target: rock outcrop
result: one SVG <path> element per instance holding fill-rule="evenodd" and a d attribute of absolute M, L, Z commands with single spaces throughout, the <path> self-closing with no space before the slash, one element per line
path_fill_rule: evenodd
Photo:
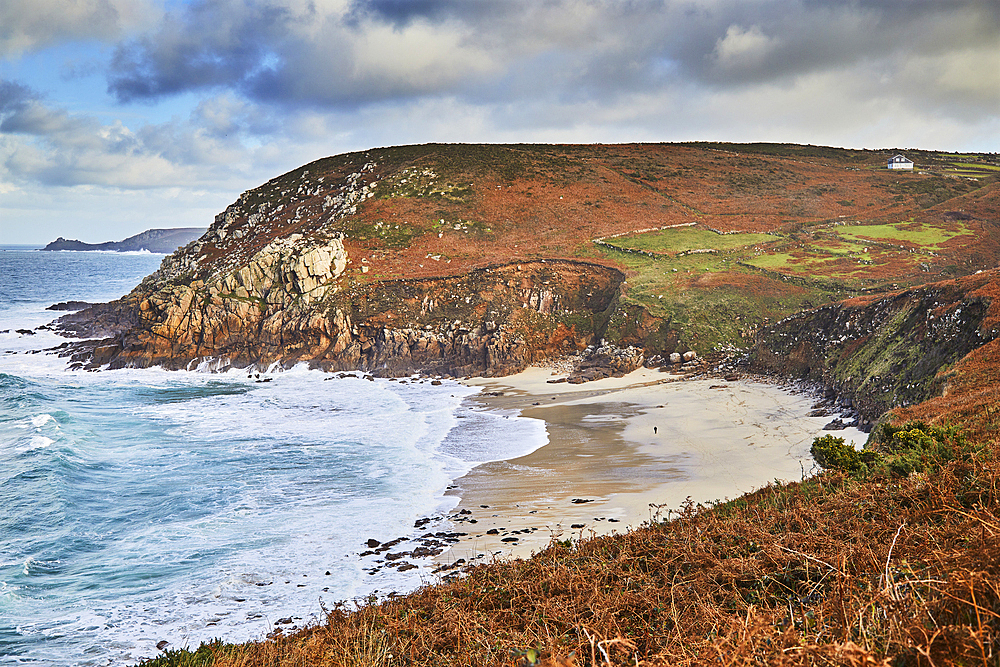
<path fill-rule="evenodd" d="M 573 381 L 624 373 L 640 365 L 667 366 L 686 375 L 702 371 L 718 354 L 734 354 L 761 335 L 749 358 L 754 371 L 821 381 L 871 419 L 889 407 L 913 403 L 945 390 L 948 365 L 997 336 L 990 311 L 996 296 L 974 287 L 999 280 L 993 267 L 1000 251 L 995 215 L 1000 199 L 992 179 L 978 188 L 966 182 L 921 174 L 914 184 L 933 189 L 946 211 L 923 209 L 880 173 L 856 169 L 868 154 L 797 147 L 768 156 L 738 146 L 565 146 L 427 145 L 384 148 L 323 158 L 247 191 L 215 218 L 205 234 L 164 259 L 159 269 L 121 300 L 66 315 L 58 323 L 63 332 L 93 340 L 64 347 L 80 367 L 257 368 L 306 362 L 318 368 L 396 375 L 417 371 L 453 375 L 505 375 L 548 357 L 587 351 Z M 782 274 L 747 262 L 763 253 L 804 253 L 826 243 L 849 203 L 857 215 L 870 208 L 884 218 L 867 220 L 877 232 L 887 220 L 904 220 L 942 235 L 932 248 L 890 245 L 895 255 L 880 254 L 878 270 L 857 268 L 874 266 L 867 239 L 852 257 L 790 262 Z M 983 274 L 882 296 L 838 301 L 861 290 L 892 290 L 930 278 L 980 270 Z M 653 250 L 629 253 L 629 238 L 681 228 L 697 235 L 693 250 L 676 238 L 644 237 Z M 834 301 L 838 302 L 764 327 L 801 308 Z M 719 240 L 732 233 L 749 234 L 743 247 Z M 707 240 L 720 243 L 713 253 L 697 252 Z M 803 153 L 825 162 L 801 163 Z M 834 194 L 833 181 L 852 193 Z M 740 179 L 721 178 L 736 169 Z M 626 285 L 624 267 L 635 273 Z"/>
<path fill-rule="evenodd" d="M 75 352 L 78 362 L 89 366 L 189 368 L 204 364 L 206 368 L 288 365 L 304 361 L 327 370 L 363 370 L 378 375 L 398 375 L 420 371 L 449 375 L 504 375 L 554 355 L 576 352 L 595 342 L 603 331 L 624 276 L 615 269 L 579 262 L 553 260 L 485 268 L 457 277 L 338 285 L 345 259 L 336 238 L 323 245 L 300 247 L 294 241 L 268 245 L 248 265 L 208 281 L 169 283 L 149 293 L 134 293 L 111 307 L 123 326 L 117 331 L 107 324 L 107 308 L 93 308 L 91 323 L 104 323 L 97 331 L 77 330 L 77 334 L 112 334 L 109 338 Z M 71 326 L 71 319 L 63 319 L 64 328 Z"/>
<path fill-rule="evenodd" d="M 972 351 L 996 339 L 1000 333 L 1000 306 L 992 293 L 1000 276 L 994 270 L 956 280 L 932 284 L 883 296 L 852 299 L 790 317 L 763 331 L 749 358 L 750 367 L 753 371 L 812 380 L 832 388 L 846 405 L 856 410 L 866 419 L 875 420 L 890 408 L 915 404 L 946 392 L 950 366 Z"/>
<path fill-rule="evenodd" d="M 409 233 L 401 223 L 367 220 L 363 214 L 375 199 L 408 202 L 467 196 L 457 185 L 439 182 L 433 169 L 392 171 L 366 153 L 325 160 L 286 174 L 242 195 L 217 218 L 203 236 L 164 260 L 160 268 L 125 298 L 63 317 L 59 325 L 67 334 L 101 340 L 66 346 L 79 366 L 194 368 L 265 367 L 303 362 L 329 370 L 360 370 L 388 376 L 420 371 L 451 375 L 506 374 L 553 355 L 578 351 L 601 340 L 625 276 L 615 268 L 569 259 L 543 259 L 473 266 L 448 275 L 440 256 L 428 252 L 426 261 L 442 267 L 437 276 L 400 279 L 378 275 L 367 258 L 388 255 L 388 250 L 373 252 L 372 243 L 391 247 Z M 473 223 L 455 223 L 449 233 L 466 233 Z M 445 234 L 431 227 L 429 238 L 438 239 Z M 403 243 L 404 256 L 421 258 Z"/>

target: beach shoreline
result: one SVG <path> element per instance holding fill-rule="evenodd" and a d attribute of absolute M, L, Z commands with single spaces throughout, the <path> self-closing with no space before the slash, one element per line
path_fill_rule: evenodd
<path fill-rule="evenodd" d="M 549 383 L 567 375 L 560 366 L 534 367 L 507 377 L 465 379 L 465 385 L 482 388 L 480 393 L 465 399 L 477 409 L 501 411 L 544 421 L 549 442 L 525 456 L 482 464 L 452 482 L 446 495 L 459 499 L 450 516 L 454 531 L 465 535 L 437 558 L 444 572 L 495 558 L 529 557 L 555 540 L 572 540 L 625 531 L 653 520 L 664 519 L 688 502 L 705 504 L 738 497 L 776 480 L 793 481 L 808 475 L 814 466 L 809 450 L 813 438 L 828 432 L 861 445 L 868 435 L 854 428 L 824 432 L 831 415 L 811 417 L 807 415 L 822 400 L 814 390 L 757 378 L 691 379 L 643 367 L 625 376 L 579 384 Z"/>

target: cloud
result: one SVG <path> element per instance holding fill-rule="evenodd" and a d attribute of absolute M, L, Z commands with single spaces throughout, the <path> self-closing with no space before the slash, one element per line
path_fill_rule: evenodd
<path fill-rule="evenodd" d="M 713 56 L 718 65 L 725 69 L 742 69 L 746 67 L 759 67 L 773 50 L 775 40 L 763 34 L 759 27 L 755 25 L 748 29 L 733 25 L 727 29 L 726 36 L 717 40 Z"/>
<path fill-rule="evenodd" d="M 252 108 L 245 102 L 224 97 L 203 101 L 187 120 L 174 120 L 158 124 L 144 124 L 133 130 L 120 120 L 101 122 L 96 117 L 72 113 L 62 108 L 51 106 L 33 90 L 16 82 L 0 81 L 0 182 L 66 187 L 92 185 L 129 189 L 142 189 L 183 186 L 202 187 L 214 184 L 218 187 L 229 187 L 246 171 L 240 166 L 248 163 L 250 151 L 244 143 L 251 130 L 259 131 L 262 126 Z"/>
<path fill-rule="evenodd" d="M 931 104 L 946 112 L 969 113 L 960 106 L 972 104 L 980 114 L 994 114 L 997 95 L 989 92 L 1000 47 L 1000 4 L 972 0 L 931 2 L 800 0 L 546 0 L 482 0 L 473 3 L 454 0 L 267 0 L 198 0 L 171 11 L 159 28 L 118 47 L 109 78 L 109 91 L 121 101 L 151 100 L 188 91 L 228 91 L 255 102 L 285 109 L 308 108 L 342 111 L 374 104 L 404 104 L 423 98 L 456 98 L 473 105 L 586 99 L 598 107 L 643 92 L 665 91 L 688 84 L 720 90 L 777 84 L 792 85 L 797 77 L 852 70 L 859 77 L 898 78 L 892 93 L 907 95 L 915 106 Z"/>
<path fill-rule="evenodd" d="M 964 145 L 996 127 L 1000 102 L 1000 5 L 972 0 L 931 2 L 798 0 L 192 0 L 164 11 L 154 27 L 127 35 L 112 52 L 107 89 L 121 103 L 155 103 L 168 99 L 194 98 L 187 115 L 156 122 L 126 121 L 70 112 L 17 82 L 0 82 L 0 182 L 144 189 L 172 186 L 245 187 L 315 157 L 377 145 L 432 141 L 489 141 L 768 140 L 849 145 L 927 145 L 931 137 Z M 119 35 L 136 21 L 122 18 L 125 7 L 141 14 L 140 0 L 80 0 L 67 15 L 98 16 L 78 34 Z M 42 39 L 69 38 L 56 20 Z M 54 0 L 41 0 L 36 18 L 61 6 Z"/>
<path fill-rule="evenodd" d="M 128 30 L 148 25 L 158 13 L 146 0 L 31 0 L 26 2 L 8 1 L 0 3 L 0 56 L 14 56 L 30 50 L 36 50 L 65 40 L 91 40 L 110 41 L 115 40 Z"/>

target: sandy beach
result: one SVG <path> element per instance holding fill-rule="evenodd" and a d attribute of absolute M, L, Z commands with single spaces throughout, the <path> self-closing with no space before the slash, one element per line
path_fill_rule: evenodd
<path fill-rule="evenodd" d="M 817 400 L 813 394 L 749 380 L 727 381 L 719 379 L 689 380 L 644 368 L 621 378 L 610 378 L 578 385 L 547 383 L 565 375 L 550 368 L 531 368 L 519 374 L 502 378 L 466 380 L 466 384 L 483 388 L 481 394 L 468 398 L 483 409 L 518 410 L 522 416 L 545 421 L 548 444 L 521 458 L 482 464 L 457 481 L 450 493 L 462 498 L 452 515 L 462 513 L 455 529 L 469 534 L 439 559 L 444 563 L 513 556 L 526 558 L 555 538 L 563 540 L 624 531 L 682 506 L 689 499 L 696 504 L 734 498 L 777 480 L 798 480 L 814 467 L 808 447 L 832 417 L 807 417 Z M 868 436 L 855 428 L 831 432 L 861 445 Z"/>

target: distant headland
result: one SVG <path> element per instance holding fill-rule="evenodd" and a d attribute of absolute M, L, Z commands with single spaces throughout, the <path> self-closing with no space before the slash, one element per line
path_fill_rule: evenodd
<path fill-rule="evenodd" d="M 154 253 L 171 253 L 203 235 L 207 228 L 171 228 L 169 229 L 151 229 L 125 239 L 121 241 L 110 241 L 102 243 L 92 244 L 60 237 L 46 245 L 42 250 L 51 251 L 111 251 L 124 252 L 145 250 Z"/>

